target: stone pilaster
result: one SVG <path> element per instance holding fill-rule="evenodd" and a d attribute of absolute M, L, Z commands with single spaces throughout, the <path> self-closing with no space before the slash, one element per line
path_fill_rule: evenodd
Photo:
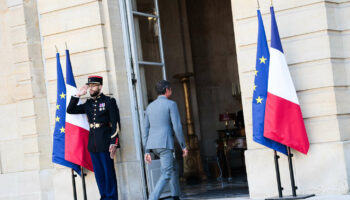
<path fill-rule="evenodd" d="M 349 97 L 349 50 L 350 38 L 348 33 L 350 29 L 349 23 L 345 21 L 349 12 L 349 2 L 343 1 L 333 1 L 313 0 L 311 1 L 296 1 L 292 2 L 274 1 L 274 6 L 278 25 L 283 47 L 300 103 L 311 146 L 307 156 L 294 151 L 294 166 L 296 183 L 299 187 L 298 193 L 333 194 L 331 193 L 343 194 L 349 192 L 349 151 L 348 138 L 350 115 L 350 107 L 346 102 Z M 250 197 L 264 197 L 277 195 L 277 187 L 274 169 L 273 151 L 264 147 L 252 141 L 251 101 L 252 101 L 257 35 L 256 1 L 232 0 L 232 8 L 234 23 L 237 54 L 247 135 L 248 149 L 245 153 L 249 187 Z M 284 194 L 291 194 L 288 166 L 286 157 L 282 156 L 280 164 Z M 270 2 L 264 2 L 260 1 L 267 37 L 270 38 L 270 15 L 269 10 Z"/>

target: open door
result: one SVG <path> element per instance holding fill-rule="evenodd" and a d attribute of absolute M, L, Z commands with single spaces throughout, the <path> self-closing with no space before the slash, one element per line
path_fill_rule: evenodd
<path fill-rule="evenodd" d="M 166 80 L 166 70 L 164 60 L 159 14 L 158 9 L 158 0 L 127 0 L 123 1 L 127 17 L 129 42 L 131 53 L 131 68 L 133 88 L 136 100 L 140 131 L 143 132 L 144 116 L 144 112 L 148 104 L 157 98 L 157 95 L 154 89 L 156 82 L 163 79 Z M 145 163 L 145 169 L 148 188 L 148 193 L 152 192 L 161 174 L 160 167 L 160 163 L 159 159 L 152 155 L 152 163 L 148 165 Z M 169 185 L 164 190 L 164 191 L 161 197 L 171 196 Z"/>

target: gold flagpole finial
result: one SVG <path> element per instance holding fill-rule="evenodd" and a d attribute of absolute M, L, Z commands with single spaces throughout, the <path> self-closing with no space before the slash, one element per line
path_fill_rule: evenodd
<path fill-rule="evenodd" d="M 260 9 L 260 7 L 259 0 L 257 0 L 257 8 Z"/>
<path fill-rule="evenodd" d="M 55 44 L 56 53 L 58 53 L 58 49 L 56 45 Z"/>
<path fill-rule="evenodd" d="M 68 50 L 67 43 L 66 41 L 65 44 L 66 50 Z"/>
<path fill-rule="evenodd" d="M 271 8 L 273 5 L 273 0 L 270 0 L 271 4 Z"/>

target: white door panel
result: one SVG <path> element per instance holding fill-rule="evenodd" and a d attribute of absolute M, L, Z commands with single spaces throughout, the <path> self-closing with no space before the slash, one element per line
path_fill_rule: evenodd
<path fill-rule="evenodd" d="M 154 90 L 154 86 L 157 80 L 166 79 L 166 74 L 160 24 L 158 5 L 158 0 L 125 0 L 123 5 L 126 9 L 131 55 L 132 77 L 134 77 L 133 83 L 133 87 L 136 98 L 135 103 L 137 106 L 139 127 L 142 133 L 143 132 L 144 116 L 144 111 L 149 103 L 158 97 Z M 160 165 L 160 161 L 156 159 L 150 164 L 145 164 L 147 183 L 149 193 L 152 192 L 161 174 Z M 167 185 L 160 197 L 171 196 L 169 185 Z"/>

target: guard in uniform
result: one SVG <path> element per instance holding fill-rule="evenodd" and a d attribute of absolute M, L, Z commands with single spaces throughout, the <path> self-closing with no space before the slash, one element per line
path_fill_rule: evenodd
<path fill-rule="evenodd" d="M 72 97 L 67 108 L 67 113 L 72 114 L 82 114 L 86 112 L 90 126 L 88 145 L 88 149 L 90 153 L 96 180 L 102 200 L 118 200 L 117 183 L 115 172 L 113 159 L 117 148 L 119 148 L 119 137 L 118 135 L 119 131 L 120 119 L 118 107 L 114 98 L 106 96 L 101 92 L 103 82 L 103 78 L 99 76 L 88 76 L 88 83 L 80 89 L 76 95 Z M 83 104 L 78 105 L 79 97 L 85 95 L 88 89 L 91 97 Z"/>

